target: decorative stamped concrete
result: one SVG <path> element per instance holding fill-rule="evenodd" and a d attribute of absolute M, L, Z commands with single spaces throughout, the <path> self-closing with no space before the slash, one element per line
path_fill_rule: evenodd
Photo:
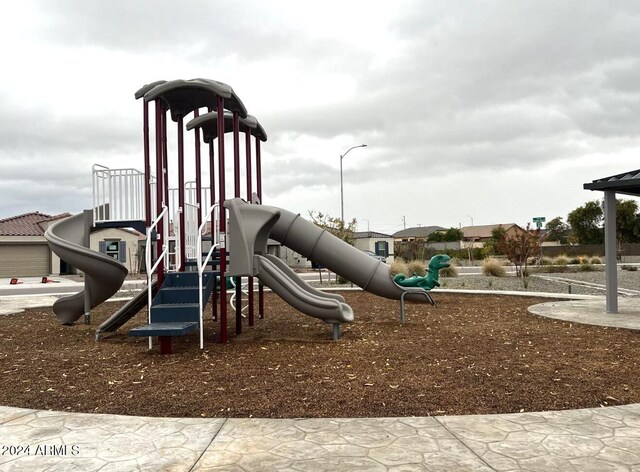
<path fill-rule="evenodd" d="M 0 407 L 0 471 L 60 470 L 97 471 L 159 470 L 168 471 L 395 471 L 543 471 L 554 470 L 569 471 L 612 470 L 640 472 L 640 404 L 625 406 L 553 412 L 493 415 L 407 418 L 304 419 L 187 419 L 134 417 L 53 412 Z"/>
<path fill-rule="evenodd" d="M 607 313 L 605 309 L 605 300 L 603 296 L 596 299 L 563 301 L 556 301 L 543 303 L 531 306 L 527 309 L 531 313 L 540 316 L 572 322 L 593 325 L 640 330 L 640 299 L 636 298 L 621 298 L 618 300 L 619 304 L 619 312 L 615 314 Z"/>

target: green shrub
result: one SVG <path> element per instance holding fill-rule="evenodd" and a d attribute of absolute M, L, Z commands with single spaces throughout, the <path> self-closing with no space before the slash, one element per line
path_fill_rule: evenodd
<path fill-rule="evenodd" d="M 570 259 L 569 263 L 573 265 L 576 265 L 581 263 L 581 261 L 580 257 L 575 256 Z"/>
<path fill-rule="evenodd" d="M 424 276 L 426 275 L 426 262 L 421 260 L 412 260 L 407 263 L 407 267 L 408 273 L 405 273 L 408 277 L 413 275 Z"/>
<path fill-rule="evenodd" d="M 582 271 L 586 272 L 595 271 L 595 267 L 591 264 L 587 262 L 580 263 L 579 270 Z"/>
<path fill-rule="evenodd" d="M 541 260 L 541 265 L 545 266 L 546 265 L 551 265 L 553 264 L 553 260 L 551 258 L 547 257 L 543 257 Z"/>
<path fill-rule="evenodd" d="M 408 270 L 407 265 L 404 261 L 398 258 L 391 263 L 390 268 L 390 272 L 391 276 L 394 276 L 399 274 L 403 274 L 409 276 L 411 275 Z"/>
<path fill-rule="evenodd" d="M 622 270 L 633 271 L 638 271 L 638 266 L 636 266 L 622 265 L 621 268 Z"/>
<path fill-rule="evenodd" d="M 489 258 L 484 260 L 482 270 L 483 275 L 487 276 L 502 277 L 506 276 L 506 271 L 501 261 L 494 258 Z"/>
<path fill-rule="evenodd" d="M 448 267 L 446 267 L 439 270 L 439 275 L 443 277 L 456 277 L 458 276 L 458 272 L 457 267 L 453 264 L 452 264 Z"/>
<path fill-rule="evenodd" d="M 592 257 L 590 261 L 591 264 L 602 264 L 602 262 L 601 258 L 597 257 Z"/>
<path fill-rule="evenodd" d="M 340 284 L 346 284 L 351 282 L 349 281 L 343 277 L 342 276 L 338 276 L 337 279 L 337 283 Z"/>
<path fill-rule="evenodd" d="M 569 261 L 566 257 L 562 256 L 559 256 L 554 260 L 554 264 L 557 265 L 568 265 Z"/>

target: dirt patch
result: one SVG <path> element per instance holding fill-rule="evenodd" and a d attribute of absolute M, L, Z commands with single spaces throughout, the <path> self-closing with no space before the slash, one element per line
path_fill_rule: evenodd
<path fill-rule="evenodd" d="M 339 417 L 477 414 L 567 409 L 640 402 L 640 333 L 627 330 L 587 326 L 537 317 L 527 313 L 527 307 L 543 300 L 510 296 L 437 294 L 438 307 L 407 303 L 407 323 L 399 325 L 399 303 L 357 291 L 344 294 L 355 313 L 356 322 L 342 327 L 343 337 L 338 343 L 330 340 L 331 327 L 299 313 L 272 294 L 266 294 L 266 317 L 237 336 L 229 330 L 230 343 L 223 345 L 211 343 L 218 325 L 209 319 L 205 324 L 205 350 L 198 349 L 198 335 L 175 339 L 173 356 L 160 356 L 157 345 L 149 352 L 146 338 L 127 338 L 126 329 L 143 323 L 147 313 L 143 311 L 115 335 L 98 343 L 94 341 L 95 327 L 121 304 L 106 303 L 94 311 L 94 325 L 59 326 L 50 309 L 31 309 L 22 314 L 0 317 L 0 369 L 3 379 L 0 404 L 28 408 L 135 415 L 183 417 Z"/>

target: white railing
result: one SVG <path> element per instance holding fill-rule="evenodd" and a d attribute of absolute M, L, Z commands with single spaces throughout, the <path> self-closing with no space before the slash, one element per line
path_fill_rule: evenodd
<path fill-rule="evenodd" d="M 202 211 L 202 218 L 204 221 L 207 217 L 206 209 L 210 208 L 212 204 L 211 202 L 210 187 L 203 187 L 201 190 L 200 207 Z M 185 203 L 196 205 L 197 203 L 197 190 L 195 181 L 189 181 L 185 183 Z M 171 214 L 179 208 L 179 188 L 169 188 L 169 206 Z"/>
<path fill-rule="evenodd" d="M 169 251 L 169 255 L 173 257 L 172 262 L 174 263 L 170 266 L 170 270 L 177 271 L 181 268 L 182 257 L 180 245 L 180 233 L 181 235 L 180 227 L 180 209 L 178 208 L 176 212 L 173 214 L 173 218 L 172 222 L 173 226 L 173 234 L 174 248 L 173 252 Z"/>
<path fill-rule="evenodd" d="M 204 345 L 203 332 L 203 313 L 204 309 L 203 300 L 203 278 L 204 268 L 208 265 L 214 250 L 219 246 L 219 221 L 220 217 L 218 204 L 214 204 L 207 208 L 207 218 L 204 218 L 202 223 L 198 229 L 198 237 L 196 243 L 198 278 L 199 310 L 200 334 L 200 348 L 202 349 Z M 211 230 L 212 238 L 211 247 L 203 261 L 202 254 L 202 234 L 206 225 L 209 220 L 211 221 Z M 214 277 L 213 284 L 214 290 L 216 290 L 216 282 Z M 223 283 L 221 274 L 221 279 L 220 283 Z"/>
<path fill-rule="evenodd" d="M 147 273 L 147 292 L 148 314 L 148 323 L 151 324 L 152 288 L 152 276 L 158 267 L 161 261 L 165 260 L 165 265 L 168 265 L 168 222 L 168 208 L 164 205 L 162 211 L 147 230 L 146 235 L 145 260 Z M 160 221 L 163 221 L 162 251 L 158 256 L 156 262 L 152 265 L 152 248 L 153 244 L 152 237 L 152 231 L 156 228 Z M 149 349 L 152 349 L 152 338 L 149 336 Z"/>
<path fill-rule="evenodd" d="M 132 168 L 112 169 L 95 163 L 92 168 L 94 222 L 145 220 L 145 189 L 148 184 L 145 181 L 144 173 Z M 156 213 L 154 208 L 152 214 Z M 152 198 L 152 207 L 154 202 Z"/>
<path fill-rule="evenodd" d="M 195 259 L 198 257 L 197 248 L 197 242 L 200 238 L 200 235 L 198 227 L 198 216 L 199 208 L 197 204 L 185 203 L 185 252 L 186 259 Z"/>

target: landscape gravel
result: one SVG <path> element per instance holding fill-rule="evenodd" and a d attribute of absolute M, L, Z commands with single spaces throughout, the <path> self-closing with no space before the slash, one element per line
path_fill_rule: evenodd
<path fill-rule="evenodd" d="M 533 274 L 528 278 L 528 285 L 525 289 L 523 279 L 510 275 L 503 277 L 496 277 L 480 275 L 461 275 L 454 277 L 440 277 L 440 289 L 510 291 L 557 293 L 568 293 L 584 295 L 605 295 L 605 271 L 599 270 L 581 272 L 545 272 Z M 640 296 L 640 271 L 628 271 L 619 269 L 617 273 L 619 289 L 638 290 L 638 295 L 620 294 L 620 296 Z M 313 285 L 323 288 L 350 288 L 351 284 L 326 283 L 320 284 L 314 283 Z M 600 285 L 602 287 L 596 287 L 581 285 L 581 282 Z"/>

